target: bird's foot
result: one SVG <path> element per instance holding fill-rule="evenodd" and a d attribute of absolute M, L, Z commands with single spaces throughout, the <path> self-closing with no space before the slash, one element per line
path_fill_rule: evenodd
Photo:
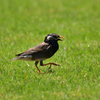
<path fill-rule="evenodd" d="M 40 70 L 39 74 L 45 74 L 45 72 L 41 72 Z"/>

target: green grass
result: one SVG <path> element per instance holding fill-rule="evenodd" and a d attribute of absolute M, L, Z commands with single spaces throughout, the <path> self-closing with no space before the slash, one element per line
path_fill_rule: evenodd
<path fill-rule="evenodd" d="M 67 100 L 65 99 L 72 100 L 100 100 L 100 1 L 98 0 L 49 0 L 51 1 L 43 0 L 4 0 L 0 0 L 0 100 L 58 100 Z M 45 36 L 50 33 L 56 33 L 60 35 L 65 37 L 64 42 L 59 42 L 59 46 L 60 46 L 59 50 L 53 57 L 49 59 L 44 61 L 44 63 L 51 62 L 56 62 L 62 66 L 52 66 L 52 68 L 49 72 L 48 68 L 49 66 L 39 67 L 42 72 L 48 72 L 44 74 L 38 74 L 38 72 L 34 65 L 34 62 L 16 61 L 10 62 L 9 60 L 13 58 L 15 54 L 22 52 L 30 48 L 35 46 L 43 41 Z"/>

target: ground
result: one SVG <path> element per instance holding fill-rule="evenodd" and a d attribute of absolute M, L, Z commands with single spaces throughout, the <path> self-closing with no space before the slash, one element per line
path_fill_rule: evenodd
<path fill-rule="evenodd" d="M 62 1 L 54 0 L 49 1 L 45 0 L 7 0 L 0 0 L 0 99 L 3 100 L 7 99 L 8 100 L 34 100 L 67 100 L 65 99 L 74 100 L 100 100 L 100 0 L 89 0 L 83 1 L 85 0 L 60 0 Z M 47 70 L 49 66 L 38 66 L 42 72 L 47 72 L 44 74 L 39 74 L 37 70 L 34 65 L 34 62 L 16 61 L 11 62 L 10 59 L 14 58 L 16 53 L 20 53 L 30 48 L 35 46 L 43 41 L 45 36 L 50 33 L 56 33 L 64 37 L 65 37 L 64 41 L 59 41 L 59 49 L 53 57 L 49 59 L 44 61 L 44 63 L 54 62 L 61 65 L 59 66 L 52 66 L 51 70 Z"/>

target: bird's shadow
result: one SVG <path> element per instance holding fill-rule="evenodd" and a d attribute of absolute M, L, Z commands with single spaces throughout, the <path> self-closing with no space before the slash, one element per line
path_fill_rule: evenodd
<path fill-rule="evenodd" d="M 51 69 L 47 69 L 46 73 L 55 73 L 55 71 Z"/>

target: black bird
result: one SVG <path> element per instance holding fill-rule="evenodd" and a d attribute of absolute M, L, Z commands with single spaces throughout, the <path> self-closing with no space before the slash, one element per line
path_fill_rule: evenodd
<path fill-rule="evenodd" d="M 50 65 L 49 69 L 50 67 L 51 69 L 51 65 L 60 66 L 58 64 L 52 63 L 43 64 L 43 60 L 47 59 L 53 56 L 58 49 L 59 49 L 59 46 L 57 42 L 59 40 L 63 41 L 61 39 L 61 38 L 65 38 L 54 33 L 51 33 L 49 34 L 45 37 L 44 42 L 43 42 L 40 44 L 34 47 L 29 49 L 26 51 L 16 55 L 17 56 L 19 57 L 11 59 L 11 61 L 16 60 L 20 60 L 31 61 L 35 61 L 35 65 L 37 69 L 39 72 L 40 73 L 42 73 L 37 66 L 37 65 L 39 61 L 41 66 Z"/>

